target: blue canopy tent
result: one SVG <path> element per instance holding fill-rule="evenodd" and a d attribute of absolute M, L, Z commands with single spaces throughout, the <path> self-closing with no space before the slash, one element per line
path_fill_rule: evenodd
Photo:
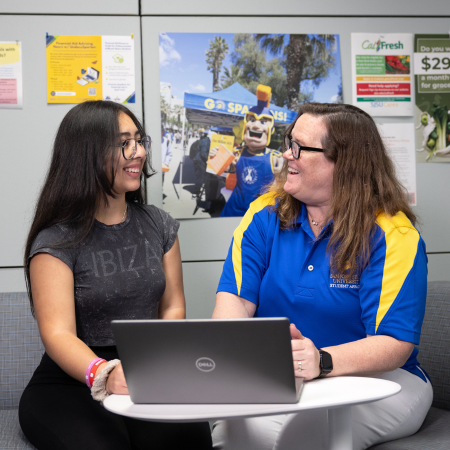
<path fill-rule="evenodd" d="M 184 93 L 184 106 L 186 109 L 186 116 L 190 123 L 195 124 L 232 128 L 242 120 L 249 109 L 257 105 L 258 101 L 256 96 L 236 82 L 227 88 L 220 91 L 209 93 Z M 294 121 L 297 113 L 288 109 L 269 104 L 269 109 L 273 116 L 276 126 L 287 126 Z"/>
<path fill-rule="evenodd" d="M 184 142 L 185 129 L 185 117 L 192 124 L 196 124 L 224 129 L 225 128 L 231 129 L 239 123 L 250 109 L 258 104 L 258 100 L 255 94 L 254 95 L 237 82 L 223 90 L 210 93 L 184 93 L 184 107 L 182 137 L 182 142 Z M 175 183 L 181 185 L 195 182 L 193 171 L 188 169 L 191 162 L 188 156 L 184 155 L 178 168 L 172 183 L 178 198 L 180 199 Z M 274 118 L 275 126 L 287 126 L 295 120 L 297 113 L 288 109 L 269 104 L 269 109 Z M 187 165 L 183 174 L 183 164 Z"/>

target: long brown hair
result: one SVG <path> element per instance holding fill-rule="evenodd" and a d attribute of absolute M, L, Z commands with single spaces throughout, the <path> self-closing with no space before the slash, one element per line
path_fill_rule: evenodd
<path fill-rule="evenodd" d="M 401 210 L 414 225 L 417 219 L 406 201 L 406 191 L 396 177 L 393 163 L 388 155 L 375 123 L 367 113 L 352 105 L 309 103 L 301 106 L 295 120 L 286 130 L 284 136 L 290 137 L 296 122 L 302 114 L 309 114 L 321 118 L 327 129 L 327 134 L 321 139 L 325 157 L 335 163 L 333 179 L 333 189 L 331 203 L 332 233 L 326 250 L 330 252 L 332 268 L 351 277 L 361 271 L 367 266 L 370 256 L 370 244 L 376 230 L 375 220 L 378 213 L 382 211 L 392 217 Z M 289 229 L 294 225 L 301 210 L 302 203 L 283 190 L 287 177 L 287 160 L 269 191 L 273 192 L 278 199 L 274 207 L 283 229 Z"/>

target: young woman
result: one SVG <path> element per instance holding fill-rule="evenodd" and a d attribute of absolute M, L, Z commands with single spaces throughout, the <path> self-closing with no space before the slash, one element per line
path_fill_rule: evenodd
<path fill-rule="evenodd" d="M 105 410 L 99 401 L 111 394 L 127 394 L 128 390 L 109 323 L 115 319 L 180 319 L 185 317 L 180 250 L 177 235 L 179 224 L 162 210 L 144 203 L 142 179 L 153 174 L 150 159 L 151 141 L 134 115 L 122 105 L 105 101 L 95 101 L 77 105 L 64 118 L 56 136 L 50 168 L 36 208 L 36 212 L 27 241 L 24 264 L 32 311 L 37 320 L 46 352 L 22 396 L 19 408 L 20 424 L 27 438 L 39 449 L 109 449 L 115 449 L 212 448 L 208 423 L 186 424 L 169 424 L 146 422 L 115 415 Z"/>

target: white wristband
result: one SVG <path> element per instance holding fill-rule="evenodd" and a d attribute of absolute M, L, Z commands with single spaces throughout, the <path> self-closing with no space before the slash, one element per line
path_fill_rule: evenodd
<path fill-rule="evenodd" d="M 95 401 L 96 400 L 102 402 L 110 395 L 106 390 L 106 385 L 109 375 L 116 366 L 121 362 L 118 358 L 113 360 L 109 361 L 98 375 L 96 375 L 91 389 L 91 394 Z"/>

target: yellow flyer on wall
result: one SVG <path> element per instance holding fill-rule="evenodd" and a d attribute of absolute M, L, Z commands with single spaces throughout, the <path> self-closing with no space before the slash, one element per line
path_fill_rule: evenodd
<path fill-rule="evenodd" d="M 135 103 L 135 95 L 134 39 L 130 36 L 87 36 L 47 35 L 46 39 L 47 51 L 47 103 L 81 103 L 87 100 L 109 100 L 124 103 Z"/>

